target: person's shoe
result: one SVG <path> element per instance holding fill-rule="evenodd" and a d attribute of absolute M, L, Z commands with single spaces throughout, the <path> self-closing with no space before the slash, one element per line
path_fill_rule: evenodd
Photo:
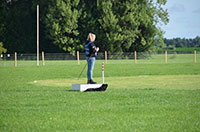
<path fill-rule="evenodd" d="M 94 82 L 92 79 L 90 83 L 93 84 L 97 84 L 97 82 Z"/>
<path fill-rule="evenodd" d="M 86 84 L 95 84 L 97 83 L 92 80 L 88 80 L 88 83 Z"/>

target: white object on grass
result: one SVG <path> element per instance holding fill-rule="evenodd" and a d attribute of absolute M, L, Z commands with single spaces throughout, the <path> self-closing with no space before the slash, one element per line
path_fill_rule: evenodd
<path fill-rule="evenodd" d="M 82 92 L 88 90 L 86 89 L 91 89 L 94 88 L 92 89 L 98 88 L 102 86 L 102 84 L 72 84 L 72 90 L 75 91 L 81 91 Z"/>
<path fill-rule="evenodd" d="M 92 89 L 93 90 L 94 88 L 94 90 L 99 88 L 103 86 L 104 88 L 106 85 L 106 88 L 102 91 L 105 91 L 107 87 L 107 85 L 106 83 L 104 86 L 104 61 L 102 64 L 102 84 L 72 84 L 72 90 L 75 91 L 81 91 L 81 92 L 85 91 L 89 89 L 91 90 Z"/>

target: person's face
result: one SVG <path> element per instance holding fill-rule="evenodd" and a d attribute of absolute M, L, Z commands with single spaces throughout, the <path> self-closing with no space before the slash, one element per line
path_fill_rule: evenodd
<path fill-rule="evenodd" d="M 91 41 L 94 42 L 95 40 L 95 36 L 93 35 L 91 35 Z"/>

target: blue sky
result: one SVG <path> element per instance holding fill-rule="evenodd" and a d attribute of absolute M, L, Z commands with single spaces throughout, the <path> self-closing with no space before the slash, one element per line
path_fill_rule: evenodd
<path fill-rule="evenodd" d="M 196 36 L 200 36 L 200 0 L 167 0 L 167 4 L 164 7 L 164 9 L 168 9 L 169 17 L 170 20 L 168 24 L 166 25 L 163 24 L 161 27 L 165 32 L 164 37 L 169 38 L 174 38 L 178 37 L 183 38 L 195 38 Z"/>

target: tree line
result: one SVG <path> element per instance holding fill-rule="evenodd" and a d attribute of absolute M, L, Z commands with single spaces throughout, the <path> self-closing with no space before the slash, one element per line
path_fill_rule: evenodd
<path fill-rule="evenodd" d="M 172 47 L 181 48 L 185 47 L 183 48 L 199 47 L 200 47 L 200 37 L 198 36 L 196 36 L 196 37 L 192 39 L 190 38 L 186 39 L 188 38 L 180 38 L 166 39 L 165 37 L 164 42 L 168 48 L 170 46 Z"/>
<path fill-rule="evenodd" d="M 107 50 L 113 52 L 125 52 L 137 50 L 138 51 L 149 51 L 153 49 L 155 45 L 163 45 L 163 32 L 159 25 L 164 23 L 167 24 L 169 20 L 167 10 L 162 8 L 166 4 L 167 0 L 156 0 L 158 1 L 150 0 L 0 0 L 0 40 L 9 53 L 19 52 L 20 53 L 36 53 L 36 6 L 40 5 L 40 51 L 51 52 L 68 52 L 73 54 L 78 50 L 83 52 L 85 43 L 88 33 L 92 32 L 97 36 L 95 44 L 100 47 L 101 51 Z"/>

